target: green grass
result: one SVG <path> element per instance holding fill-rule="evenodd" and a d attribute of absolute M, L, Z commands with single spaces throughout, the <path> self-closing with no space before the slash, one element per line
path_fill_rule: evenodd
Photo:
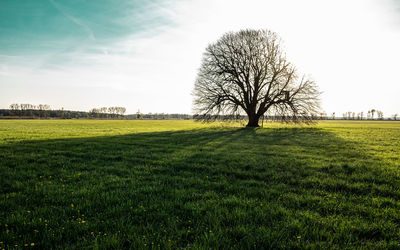
<path fill-rule="evenodd" d="M 254 249 L 268 248 L 400 248 L 400 122 L 322 122 L 314 126 L 294 126 L 271 124 L 261 129 L 245 129 L 231 125 L 206 125 L 189 121 L 128 121 L 0 120 L 0 248 L 20 248 L 33 243 L 37 248 L 136 248 L 220 248 Z"/>

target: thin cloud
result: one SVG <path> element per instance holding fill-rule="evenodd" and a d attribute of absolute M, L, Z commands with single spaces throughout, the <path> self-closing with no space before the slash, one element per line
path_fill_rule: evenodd
<path fill-rule="evenodd" d="M 67 13 L 67 10 L 53 0 L 49 0 L 50 3 L 64 16 L 80 27 L 87 32 L 88 36 L 89 39 L 93 41 L 95 40 L 95 37 L 91 28 L 79 19 L 78 18 L 71 15 L 72 14 Z"/>

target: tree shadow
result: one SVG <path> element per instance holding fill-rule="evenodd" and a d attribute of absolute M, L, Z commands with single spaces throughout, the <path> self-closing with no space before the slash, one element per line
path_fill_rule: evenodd
<path fill-rule="evenodd" d="M 389 170 L 380 168 L 364 152 L 359 150 L 357 142 L 344 140 L 332 133 L 318 128 L 291 128 L 235 129 L 229 128 L 186 130 L 84 138 L 75 138 L 18 142 L 0 146 L 1 176 L 0 189 L 9 199 L 2 203 L 2 218 L 8 218 L 10 214 L 28 210 L 37 210 L 38 217 L 48 214 L 60 225 L 68 224 L 63 208 L 76 203 L 94 225 L 81 232 L 95 230 L 104 232 L 111 229 L 129 231 L 132 235 L 116 236 L 123 243 L 122 247 L 136 245 L 134 237 L 152 232 L 160 238 L 176 237 L 176 247 L 195 246 L 201 242 L 212 242 L 204 232 L 216 230 L 219 234 L 213 236 L 220 246 L 236 244 L 241 247 L 246 247 L 245 242 L 253 242 L 253 246 L 283 246 L 280 239 L 288 237 L 296 247 L 300 243 L 291 237 L 301 232 L 312 242 L 355 242 L 359 239 L 377 241 L 393 238 L 393 226 L 398 219 L 392 214 L 375 214 L 382 206 L 393 210 L 399 208 L 398 180 Z M 48 239 L 48 246 L 66 246 L 61 239 Z M 372 197 L 383 197 L 386 203 L 372 204 Z M 365 233 L 364 224 L 375 225 L 371 234 Z M 80 235 L 68 235 L 70 242 L 78 242 Z M 354 223 L 356 227 L 343 229 L 348 223 Z M 20 233 L 32 234 L 21 229 Z M 387 227 L 379 228 L 384 222 Z M 18 226 L 23 221 L 15 221 Z"/>

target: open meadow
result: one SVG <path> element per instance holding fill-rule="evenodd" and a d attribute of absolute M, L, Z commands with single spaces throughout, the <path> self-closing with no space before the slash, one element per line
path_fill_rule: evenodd
<path fill-rule="evenodd" d="M 175 248 L 235 248 L 239 249 L 248 248 L 400 248 L 400 122 L 379 121 L 326 121 L 310 126 L 285 125 L 267 122 L 262 129 L 247 129 L 238 124 L 204 124 L 191 121 L 99 120 L 0 120 L 0 248 L 11 249 L 27 246 L 37 248 L 102 248 L 106 249 Z"/>

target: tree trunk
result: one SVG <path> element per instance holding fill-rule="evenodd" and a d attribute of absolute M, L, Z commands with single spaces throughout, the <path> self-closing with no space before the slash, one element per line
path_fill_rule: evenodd
<path fill-rule="evenodd" d="M 260 117 L 254 114 L 255 115 L 250 115 L 248 116 L 249 120 L 247 125 L 245 126 L 248 127 L 259 127 L 259 119 Z"/>

